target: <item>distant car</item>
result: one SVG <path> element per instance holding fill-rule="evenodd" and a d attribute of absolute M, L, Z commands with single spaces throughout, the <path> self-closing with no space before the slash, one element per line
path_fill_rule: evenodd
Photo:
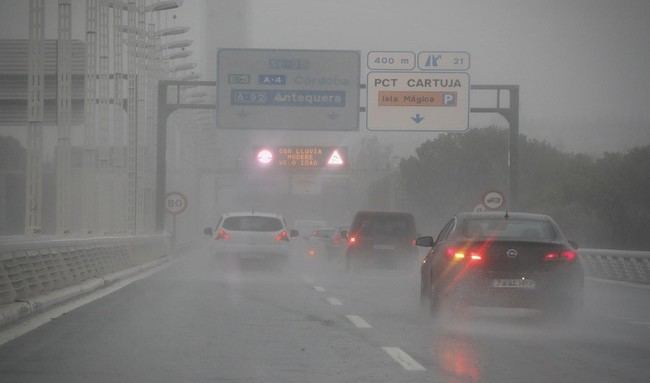
<path fill-rule="evenodd" d="M 483 213 L 461 213 L 448 222 L 435 240 L 431 237 L 419 237 L 416 245 L 431 248 L 421 264 L 421 296 L 424 302 L 428 299 L 432 314 L 437 314 L 443 306 L 454 307 L 461 305 L 477 305 L 538 308 L 552 313 L 570 315 L 582 306 L 583 286 L 583 270 L 577 258 L 577 245 L 566 238 L 552 218 L 545 215 L 522 213 L 487 212 Z"/>
<path fill-rule="evenodd" d="M 415 221 L 412 214 L 403 212 L 360 211 L 355 216 L 349 230 L 345 235 L 347 239 L 347 244 L 345 252 L 346 269 L 351 269 L 354 265 L 371 263 L 393 265 L 416 260 L 418 252 L 415 246 L 416 232 Z"/>
<path fill-rule="evenodd" d="M 301 232 L 304 239 L 308 239 L 311 233 L 315 230 L 321 228 L 330 226 L 326 222 L 322 220 L 306 219 L 296 219 L 292 226 Z"/>
<path fill-rule="evenodd" d="M 241 261 L 250 260 L 283 262 L 287 260 L 290 250 L 289 243 L 291 238 L 298 235 L 297 231 L 288 229 L 284 218 L 278 214 L 255 212 L 246 212 L 242 213 L 229 213 L 222 216 L 214 231 L 210 228 L 206 228 L 204 232 L 213 237 L 215 254 L 226 256 L 232 256 Z"/>
<path fill-rule="evenodd" d="M 335 237 L 340 234 L 336 227 L 323 227 L 325 228 L 320 228 L 313 231 L 309 238 L 310 242 L 309 251 L 322 251 L 328 259 L 332 259 L 338 256 L 341 248 L 339 244 L 335 243 Z M 311 244 L 316 244 L 316 246 L 311 246 Z"/>

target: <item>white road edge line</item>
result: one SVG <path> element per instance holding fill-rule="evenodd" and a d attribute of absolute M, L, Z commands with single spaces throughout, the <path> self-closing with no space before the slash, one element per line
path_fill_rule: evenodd
<path fill-rule="evenodd" d="M 343 304 L 338 298 L 332 297 L 328 297 L 327 300 L 331 305 L 336 306 L 341 306 Z"/>
<path fill-rule="evenodd" d="M 85 305 L 119 290 L 136 281 L 150 276 L 168 267 L 172 264 L 177 262 L 178 259 L 170 261 L 139 274 L 117 282 L 107 287 L 83 296 L 66 303 L 56 306 L 44 312 L 38 314 L 24 321 L 14 324 L 0 332 L 0 346 L 38 328 L 54 319 Z"/>
<path fill-rule="evenodd" d="M 372 326 L 365 320 L 360 316 L 356 315 L 346 315 L 347 318 L 358 328 L 372 328 Z"/>
<path fill-rule="evenodd" d="M 315 286 L 313 287 L 316 291 L 321 292 L 325 292 L 325 288 L 321 286 Z"/>
<path fill-rule="evenodd" d="M 405 352 L 397 347 L 382 347 L 382 349 L 398 363 L 406 370 L 411 371 L 425 371 L 426 369 Z"/>

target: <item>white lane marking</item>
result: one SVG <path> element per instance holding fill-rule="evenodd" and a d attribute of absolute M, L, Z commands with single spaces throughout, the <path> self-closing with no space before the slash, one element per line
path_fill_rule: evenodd
<path fill-rule="evenodd" d="M 343 304 L 338 298 L 332 297 L 328 297 L 327 300 L 331 305 L 337 306 L 341 306 Z"/>
<path fill-rule="evenodd" d="M 0 332 L 0 346 L 23 335 L 40 327 L 48 322 L 87 304 L 104 297 L 114 292 L 123 288 L 132 283 L 150 276 L 164 269 L 177 262 L 180 259 L 176 259 L 155 267 L 144 272 L 120 281 L 116 282 L 109 286 L 83 296 L 82 297 L 52 308 L 44 312 L 38 314 L 24 321 L 20 321 L 17 323 Z"/>
<path fill-rule="evenodd" d="M 325 292 L 325 288 L 321 286 L 314 286 L 314 289 L 319 292 Z"/>
<path fill-rule="evenodd" d="M 314 285 L 314 279 L 307 275 L 302 275 L 302 279 L 305 283 Z"/>
<path fill-rule="evenodd" d="M 358 328 L 372 328 L 372 326 L 365 320 L 361 317 L 357 315 L 346 315 L 347 318 Z"/>
<path fill-rule="evenodd" d="M 383 350 L 397 362 L 406 370 L 411 371 L 425 371 L 426 369 L 405 352 L 397 347 L 382 347 Z"/>

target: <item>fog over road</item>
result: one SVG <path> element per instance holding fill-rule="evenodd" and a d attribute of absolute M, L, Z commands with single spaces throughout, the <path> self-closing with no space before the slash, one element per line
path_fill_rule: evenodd
<path fill-rule="evenodd" d="M 291 263 L 281 271 L 255 267 L 244 270 L 218 260 L 204 248 L 187 252 L 164 270 L 57 318 L 39 328 L 0 347 L 0 379 L 3 383 L 18 382 L 437 382 L 646 382 L 650 380 L 650 302 L 647 287 L 587 280 L 585 315 L 573 324 L 545 321 L 532 311 L 472 308 L 460 313 L 460 317 L 434 323 L 418 300 L 419 278 L 416 266 L 395 270 L 379 268 L 346 273 L 342 263 L 308 255 L 297 241 Z"/>

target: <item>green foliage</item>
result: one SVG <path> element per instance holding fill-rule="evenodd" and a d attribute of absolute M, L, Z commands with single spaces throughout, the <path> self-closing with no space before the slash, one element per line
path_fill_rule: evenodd
<path fill-rule="evenodd" d="M 636 148 L 627 153 L 607 153 L 597 160 L 583 154 L 564 153 L 546 142 L 530 139 L 521 134 L 519 141 L 519 210 L 550 214 L 559 222 L 569 237 L 587 246 L 650 249 L 650 146 Z M 402 187 L 410 204 L 407 208 L 417 213 L 419 221 L 435 230 L 458 211 L 470 211 L 479 203 L 484 192 L 491 190 L 508 191 L 507 131 L 490 127 L 481 129 L 473 129 L 464 134 L 443 134 L 433 140 L 427 141 L 416 149 L 416 155 L 403 160 L 400 165 Z"/>

